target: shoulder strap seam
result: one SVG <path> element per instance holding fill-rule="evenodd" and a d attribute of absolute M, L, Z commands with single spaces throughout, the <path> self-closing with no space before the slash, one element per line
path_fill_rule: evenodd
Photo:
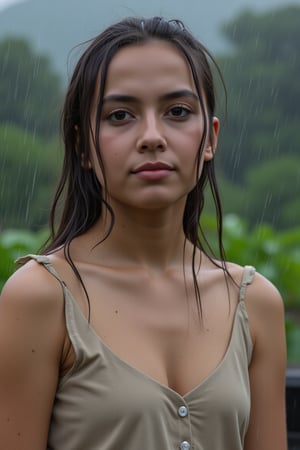
<path fill-rule="evenodd" d="M 59 275 L 53 266 L 48 256 L 44 255 L 29 254 L 24 256 L 17 259 L 15 263 L 22 264 L 23 264 L 27 262 L 31 259 L 35 260 L 38 263 L 44 266 L 46 270 L 56 278 L 60 283 L 63 287 L 66 287 L 66 283 L 64 281 Z"/>
<path fill-rule="evenodd" d="M 254 278 L 255 273 L 256 271 L 254 267 L 252 266 L 246 265 L 244 268 L 243 272 L 242 281 L 240 287 L 239 298 L 239 302 L 241 302 L 245 300 L 245 295 L 247 286 L 251 284 Z"/>

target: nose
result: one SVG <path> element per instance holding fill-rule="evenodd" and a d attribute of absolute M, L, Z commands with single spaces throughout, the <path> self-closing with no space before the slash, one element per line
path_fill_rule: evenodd
<path fill-rule="evenodd" d="M 145 116 L 141 123 L 141 127 L 140 134 L 137 141 L 137 148 L 139 152 L 152 151 L 164 151 L 166 148 L 166 140 L 162 132 L 162 127 L 159 120 L 153 111 Z"/>

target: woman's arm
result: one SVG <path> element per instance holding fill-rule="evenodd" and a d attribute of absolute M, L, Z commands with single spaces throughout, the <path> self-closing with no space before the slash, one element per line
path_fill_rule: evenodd
<path fill-rule="evenodd" d="M 4 287 L 0 299 L 0 429 L 1 443 L 0 447 L 6 450 L 41 450 L 46 449 L 49 424 L 59 373 L 60 357 L 64 340 L 64 312 L 62 291 L 59 284 L 44 269 L 34 262 L 30 262 L 16 272 L 8 281 Z"/>
<path fill-rule="evenodd" d="M 286 359 L 286 349 L 283 302 L 276 288 L 262 276 L 257 274 L 253 283 L 248 289 L 246 304 L 249 317 L 250 326 L 254 342 L 253 358 L 249 369 L 251 393 L 251 410 L 250 421 L 245 443 L 244 450 L 287 450 L 285 406 L 285 381 Z"/>

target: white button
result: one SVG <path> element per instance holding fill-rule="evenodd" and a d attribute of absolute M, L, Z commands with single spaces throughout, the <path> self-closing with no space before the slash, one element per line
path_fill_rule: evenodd
<path fill-rule="evenodd" d="M 190 448 L 190 443 L 187 441 L 183 441 L 180 445 L 180 449 L 183 450 L 189 450 Z"/>
<path fill-rule="evenodd" d="M 188 414 L 188 410 L 187 407 L 183 405 L 184 406 L 180 406 L 178 409 L 178 415 L 183 418 L 184 416 L 185 418 Z"/>

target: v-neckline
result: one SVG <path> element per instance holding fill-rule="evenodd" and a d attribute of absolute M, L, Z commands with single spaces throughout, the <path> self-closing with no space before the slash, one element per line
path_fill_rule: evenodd
<path fill-rule="evenodd" d="M 203 378 L 203 380 L 184 394 L 181 394 L 167 385 L 162 383 L 135 366 L 128 362 L 116 353 L 98 334 L 93 327 L 88 321 L 65 283 L 63 282 L 64 289 L 69 297 L 71 303 L 75 308 L 80 317 L 89 328 L 93 335 L 104 349 L 108 355 L 128 370 L 154 384 L 168 393 L 177 397 L 182 400 L 186 400 L 195 392 L 202 389 L 222 368 L 229 356 L 232 346 L 234 335 L 236 331 L 239 314 L 243 300 L 237 303 L 232 324 L 230 337 L 224 354 L 219 363 L 210 371 L 208 375 Z M 76 360 L 70 370 L 71 372 L 75 364 L 76 366 Z M 76 357 L 76 346 L 73 345 Z M 72 337 L 69 336 L 72 344 L 73 344 Z M 67 376 L 69 372 L 67 372 L 65 376 Z"/>

